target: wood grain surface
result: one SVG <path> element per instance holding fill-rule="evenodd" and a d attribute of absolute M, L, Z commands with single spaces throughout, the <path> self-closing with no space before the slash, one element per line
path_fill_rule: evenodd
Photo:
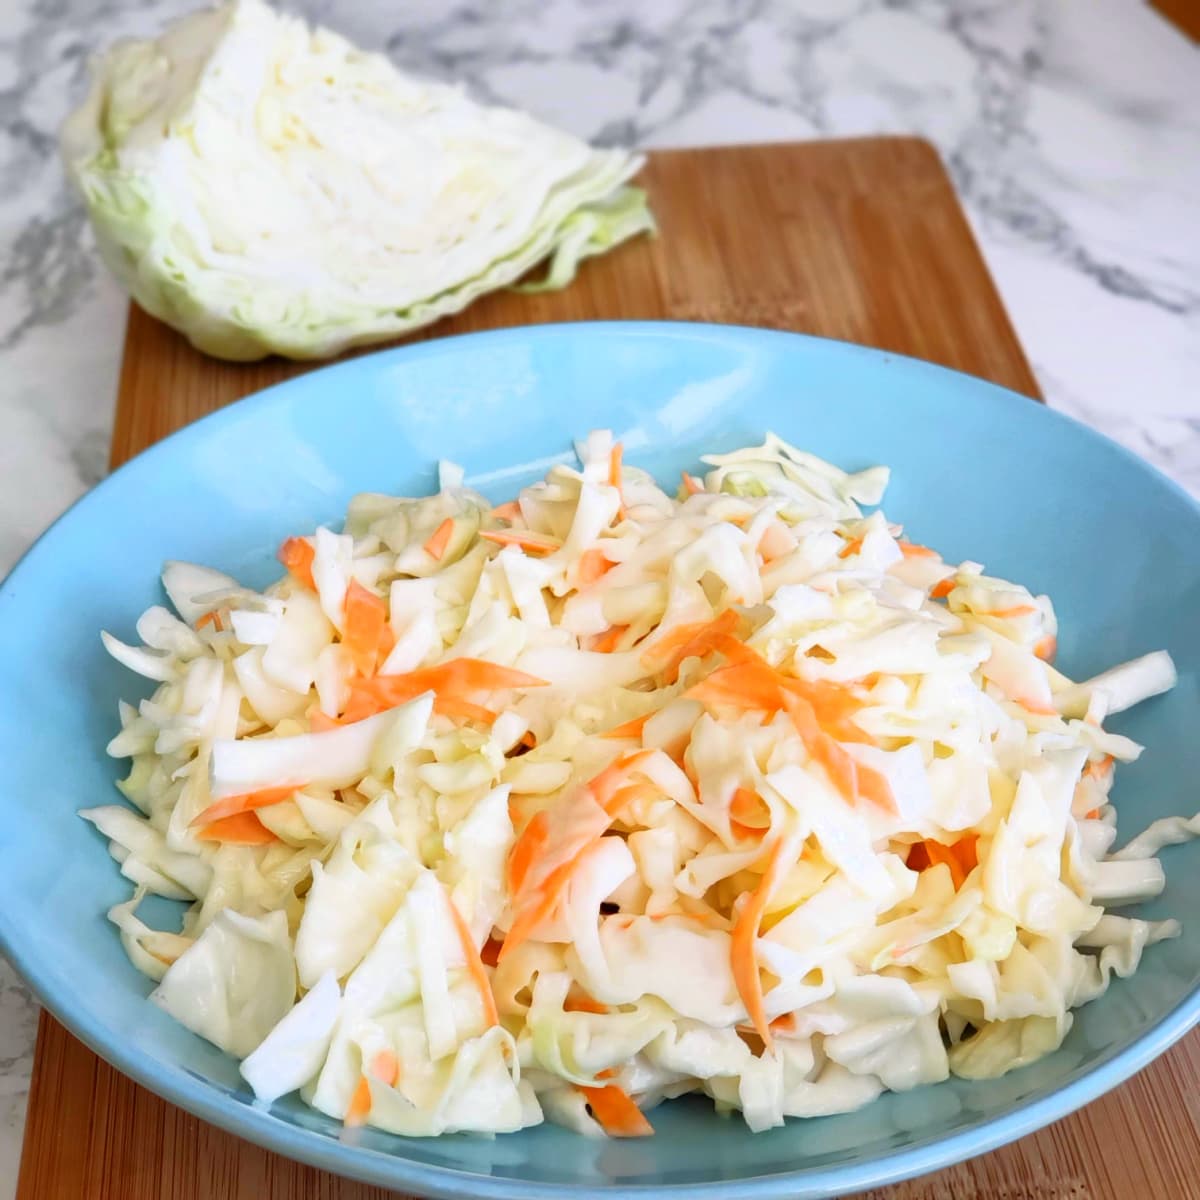
<path fill-rule="evenodd" d="M 931 147 L 913 139 L 863 140 L 654 153 L 643 174 L 663 233 L 586 264 L 570 290 L 546 296 L 495 295 L 418 336 L 431 337 L 501 326 L 598 318 L 664 318 L 771 326 L 842 338 L 937 361 L 1037 397 L 1036 384 L 943 169 Z M 213 1129 L 134 1084 L 96 1057 L 48 1015 L 42 1015 L 17 1200 L 381 1200 L 390 1193 L 306 1168 Z M 1200 1195 L 1200 1040 L 1194 1035 L 1128 1084 L 1074 1116 L 1000 1151 L 919 1180 L 869 1194 L 877 1200 L 1152 1200 Z M 275 359 L 245 366 L 220 363 L 197 354 L 184 340 L 135 308 L 130 313 L 112 451 L 114 467 L 171 431 L 227 403 L 307 368 Z"/>
<path fill-rule="evenodd" d="M 1200 0 L 1151 0 L 1152 6 L 1193 41 L 1200 41 Z"/>

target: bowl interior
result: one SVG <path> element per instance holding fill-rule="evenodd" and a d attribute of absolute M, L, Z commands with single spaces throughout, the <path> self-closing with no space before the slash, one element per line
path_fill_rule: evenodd
<path fill-rule="evenodd" d="M 0 942 L 54 1012 L 105 1057 L 167 1097 L 242 1135 L 332 1169 L 408 1189 L 449 1195 L 527 1196 L 555 1190 L 693 1184 L 763 1196 L 827 1194 L 933 1168 L 1015 1137 L 1087 1101 L 1143 1064 L 1194 1021 L 1200 962 L 1200 921 L 1185 920 L 1183 937 L 1149 950 L 1138 973 L 1083 1010 L 1060 1052 L 995 1082 L 951 1082 L 883 1099 L 853 1115 L 800 1122 L 756 1137 L 699 1101 L 678 1101 L 655 1112 L 655 1139 L 597 1144 L 548 1126 L 489 1141 L 462 1137 L 408 1141 L 362 1130 L 352 1138 L 294 1099 L 257 1107 L 230 1060 L 144 1001 L 151 985 L 128 964 L 104 910 L 130 894 L 97 833 L 75 815 L 77 808 L 114 801 L 120 766 L 103 753 L 116 728 L 116 700 L 146 693 L 101 651 L 99 629 L 132 639 L 135 617 L 160 597 L 157 572 L 167 557 L 206 562 L 260 585 L 278 571 L 272 552 L 284 536 L 339 520 L 349 496 L 361 490 L 423 493 L 433 488 L 438 457 L 463 463 L 470 483 L 498 502 L 570 454 L 571 438 L 610 426 L 625 443 L 626 459 L 669 483 L 705 453 L 759 440 L 767 428 L 851 470 L 882 461 L 894 468 L 886 512 L 951 559 L 971 557 L 1054 598 L 1061 624 L 1060 667 L 1077 678 L 1160 646 L 1172 651 L 1181 674 L 1178 689 L 1114 723 L 1148 748 L 1141 762 L 1120 772 L 1116 794 L 1122 836 L 1189 806 L 1200 767 L 1200 624 L 1200 510 L 1182 492 L 1110 442 L 1030 401 L 968 377 L 859 347 L 761 331 L 658 323 L 528 328 L 410 346 L 313 372 L 186 429 L 117 472 L 64 517 L 25 558 L 0 590 L 0 862 Z M 1167 849 L 1168 891 L 1144 913 L 1186 917 L 1200 910 L 1200 846 Z"/>

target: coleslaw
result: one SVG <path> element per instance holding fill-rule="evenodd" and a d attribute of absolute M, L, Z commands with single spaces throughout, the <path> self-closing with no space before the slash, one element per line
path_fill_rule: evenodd
<path fill-rule="evenodd" d="M 1106 718 L 1174 685 L 1172 660 L 1161 651 L 1077 684 L 1053 667 L 1058 625 L 1050 599 L 910 541 L 880 511 L 887 469 L 847 473 L 770 435 L 762 445 L 713 456 L 670 496 L 602 430 L 577 443 L 578 469 L 562 465 L 495 508 L 445 462 L 435 496 L 356 496 L 341 529 L 288 538 L 279 549 L 285 576 L 260 593 L 211 568 L 169 562 L 162 577 L 172 608 L 153 606 L 137 622 L 138 645 L 102 635 L 113 657 L 159 686 L 149 700 L 120 706 L 121 730 L 107 749 L 133 763 L 119 787 L 129 804 L 85 809 L 135 891 L 109 913 L 132 963 L 155 982 L 152 1001 L 238 1060 L 254 1096 L 267 1103 L 292 1092 L 331 1118 L 408 1135 L 509 1132 L 550 1119 L 590 1136 L 645 1136 L 657 1102 L 697 1091 L 759 1131 L 798 1117 L 852 1111 L 881 1094 L 947 1079 L 995 1077 L 1058 1048 L 1077 1008 L 1135 969 L 1145 948 L 1179 929 L 1112 912 L 1163 890 L 1159 848 L 1200 833 L 1200 817 L 1159 822 L 1116 854 L 1112 778 L 1142 747 L 1103 727 Z M 137 913 L 147 894 L 188 903 L 178 931 L 152 929 Z"/>

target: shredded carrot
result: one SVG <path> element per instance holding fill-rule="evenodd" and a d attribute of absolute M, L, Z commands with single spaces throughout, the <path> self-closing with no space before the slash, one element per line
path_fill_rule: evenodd
<path fill-rule="evenodd" d="M 262 845 L 277 841 L 276 835 L 264 826 L 253 811 L 238 813 L 213 822 L 198 830 L 195 836 L 201 840 L 222 842 L 227 844 L 248 845 Z"/>
<path fill-rule="evenodd" d="M 494 530 L 492 531 L 480 531 L 479 537 L 502 546 L 516 545 L 530 555 L 543 556 L 554 552 L 561 548 L 561 543 L 548 536 L 530 531 L 508 530 Z"/>
<path fill-rule="evenodd" d="M 308 540 L 298 537 L 292 537 L 285 540 L 280 547 L 277 556 L 279 560 L 297 581 L 312 590 L 317 590 L 312 571 L 312 566 L 316 551 Z"/>
<path fill-rule="evenodd" d="M 489 727 L 495 722 L 498 714 L 485 706 L 479 705 L 456 696 L 438 696 L 434 702 L 434 711 L 442 715 L 460 719 L 471 720 Z"/>
<path fill-rule="evenodd" d="M 616 810 L 609 807 L 632 772 L 653 755 L 652 750 L 642 750 L 621 755 L 585 785 L 587 791 L 599 806 L 611 815 Z"/>
<path fill-rule="evenodd" d="M 864 538 L 860 536 L 848 540 L 845 546 L 839 551 L 838 558 L 847 558 L 857 553 L 861 550 L 863 544 Z"/>
<path fill-rule="evenodd" d="M 759 839 L 760 840 L 768 833 L 768 829 L 743 825 L 735 820 L 730 820 L 730 831 L 735 838 L 744 841 Z"/>
<path fill-rule="evenodd" d="M 654 713 L 646 713 L 639 717 L 634 718 L 600 734 L 599 736 L 610 739 L 629 738 L 640 738 L 646 724 Z"/>
<path fill-rule="evenodd" d="M 536 736 L 531 730 L 527 730 L 519 740 L 517 744 L 530 749 L 536 748 L 538 741 Z"/>
<path fill-rule="evenodd" d="M 506 936 L 498 955 L 498 962 L 502 963 L 509 954 L 526 941 L 551 913 L 563 890 L 585 855 L 595 843 L 590 839 L 573 854 L 548 873 L 533 897 L 532 902 L 524 906 L 514 920 Z"/>
<path fill-rule="evenodd" d="M 525 887 L 533 862 L 546 856 L 551 833 L 549 812 L 544 809 L 532 819 L 515 842 L 507 863 L 507 874 L 515 915 L 498 956 L 500 962 L 528 938 L 549 915 L 583 858 L 597 843 L 607 826 L 605 821 L 586 823 L 554 851 L 554 865 L 534 888 Z M 629 775 L 656 752 L 643 750 L 620 756 L 585 785 L 584 791 L 609 820 L 625 801 L 622 791 Z"/>
<path fill-rule="evenodd" d="M 730 815 L 733 823 L 754 833 L 760 832 L 770 825 L 770 809 L 759 795 L 750 788 L 738 787 L 735 791 L 730 804 Z"/>
<path fill-rule="evenodd" d="M 360 1078 L 351 1097 L 344 1119 L 344 1124 L 348 1126 L 358 1126 L 364 1124 L 370 1112 L 372 1105 L 370 1086 L 365 1073 Z"/>
<path fill-rule="evenodd" d="M 481 998 L 485 1022 L 489 1029 L 499 1024 L 499 1018 L 493 993 L 479 950 L 476 946 L 470 930 L 451 897 L 447 893 L 447 900 L 470 978 Z"/>
<path fill-rule="evenodd" d="M 718 669 L 682 694 L 684 698 L 695 699 L 707 704 L 719 704 L 746 710 L 777 711 L 782 705 L 782 694 L 777 680 L 769 668 L 764 673 L 754 662 L 732 664 Z"/>
<path fill-rule="evenodd" d="M 373 1056 L 369 1069 L 372 1076 L 389 1087 L 395 1087 L 399 1081 L 401 1073 L 401 1067 L 400 1060 L 392 1050 L 384 1049 Z"/>
<path fill-rule="evenodd" d="M 882 809 L 893 813 L 897 811 L 895 798 L 890 785 L 885 777 L 879 771 L 856 762 L 856 771 L 858 794 Z"/>
<path fill-rule="evenodd" d="M 465 657 L 400 675 L 378 676 L 353 681 L 350 688 L 350 697 L 342 716 L 342 724 L 353 722 L 408 702 L 427 691 L 434 691 L 439 702 L 465 699 L 466 693 L 546 686 L 546 681 L 520 671 L 483 660 Z"/>
<path fill-rule="evenodd" d="M 767 904 L 784 868 L 782 860 L 783 842 L 777 841 L 771 851 L 762 877 L 757 888 L 753 892 L 746 894 L 735 920 L 731 935 L 731 967 L 738 992 L 753 1025 L 768 1050 L 773 1046 L 772 1035 L 765 1013 L 763 992 L 756 951 L 759 926 Z"/>
<path fill-rule="evenodd" d="M 497 518 L 512 521 L 520 518 L 522 516 L 519 501 L 513 500 L 502 504 L 492 509 L 490 515 Z"/>
<path fill-rule="evenodd" d="M 507 862 L 507 882 L 510 895 L 514 895 L 520 890 L 534 860 L 544 849 L 549 837 L 549 814 L 545 809 L 535 814 L 515 841 Z"/>
<path fill-rule="evenodd" d="M 563 1005 L 564 1012 L 583 1012 L 602 1015 L 609 1012 L 608 1006 L 601 1003 L 593 998 L 576 985 L 573 985 Z"/>
<path fill-rule="evenodd" d="M 197 619 L 194 626 L 196 630 L 200 630 L 209 624 L 212 624 L 216 632 L 223 632 L 223 624 L 222 619 L 218 610 L 214 609 L 204 614 Z"/>
<path fill-rule="evenodd" d="M 436 560 L 441 560 L 445 552 L 454 531 L 454 518 L 447 517 L 440 524 L 431 536 L 424 542 L 423 549 Z"/>
<path fill-rule="evenodd" d="M 681 471 L 682 485 L 689 496 L 702 493 L 705 489 L 704 484 L 686 471 Z"/>
<path fill-rule="evenodd" d="M 591 547 L 580 555 L 577 573 L 577 585 L 582 588 L 593 584 L 605 575 L 614 565 L 605 555 L 601 549 Z"/>
<path fill-rule="evenodd" d="M 1083 770 L 1084 775 L 1098 781 L 1108 778 L 1113 773 L 1115 759 L 1110 755 L 1106 755 L 1100 760 L 1087 762 Z"/>
<path fill-rule="evenodd" d="M 340 727 L 341 723 L 335 718 L 331 717 L 318 707 L 314 707 L 308 714 L 308 718 L 311 732 L 326 732 Z"/>
<path fill-rule="evenodd" d="M 1100 808 L 1094 808 L 1085 813 L 1085 819 L 1092 820 L 1098 819 L 1100 812 Z"/>
<path fill-rule="evenodd" d="M 617 515 L 618 520 L 624 519 L 626 512 L 624 497 L 622 490 L 622 462 L 623 448 L 621 443 L 617 442 L 613 445 L 610 455 L 610 461 L 608 483 L 618 491 L 619 505 Z"/>
<path fill-rule="evenodd" d="M 356 579 L 351 579 L 345 595 L 344 609 L 345 617 L 342 641 L 357 672 L 366 677 L 373 675 L 377 667 L 380 645 L 387 622 L 387 607 L 381 598 L 366 588 Z"/>
<path fill-rule="evenodd" d="M 915 844 L 909 855 L 907 864 L 911 870 L 922 871 L 938 864 L 944 864 L 949 870 L 953 886 L 956 891 L 963 885 L 967 876 L 977 864 L 977 835 L 969 835 L 949 846 L 930 839 Z"/>
<path fill-rule="evenodd" d="M 590 649 L 595 652 L 606 653 L 614 652 L 622 637 L 628 630 L 628 625 L 614 625 L 602 633 L 595 636 L 591 642 Z"/>
<path fill-rule="evenodd" d="M 580 1090 L 586 1098 L 594 1117 L 608 1135 L 614 1137 L 640 1137 L 653 1135 L 653 1127 L 630 1096 L 615 1083 L 598 1087 L 580 1086 Z"/>
<path fill-rule="evenodd" d="M 245 812 L 283 802 L 305 785 L 298 784 L 262 789 L 257 791 L 230 796 L 212 803 L 190 822 L 191 826 L 208 825 Z"/>
<path fill-rule="evenodd" d="M 679 669 L 685 660 L 692 657 L 702 658 L 710 653 L 719 651 L 733 662 L 742 661 L 754 653 L 731 636 L 741 623 L 741 617 L 732 609 L 726 609 L 710 622 L 690 627 L 693 631 L 688 639 L 675 646 L 661 669 L 667 682 L 674 682 L 678 677 Z M 661 641 L 653 648 L 658 651 L 662 645 Z"/>
<path fill-rule="evenodd" d="M 936 583 L 930 591 L 930 599 L 939 599 L 947 597 L 950 593 L 957 586 L 955 577 L 951 576 Z"/>
<path fill-rule="evenodd" d="M 897 544 L 905 558 L 936 558 L 940 557 L 937 552 L 928 547 L 903 540 L 898 540 Z"/>
<path fill-rule="evenodd" d="M 1055 636 L 1051 635 L 1046 635 L 1037 642 L 1034 647 L 1034 655 L 1043 661 L 1052 662 L 1057 654 L 1057 640 Z"/>
<path fill-rule="evenodd" d="M 992 610 L 988 615 L 992 617 L 1003 619 L 1009 619 L 1038 612 L 1036 606 L 1021 604 L 1001 609 Z"/>
<path fill-rule="evenodd" d="M 613 815 L 617 814 L 629 804 L 643 799 L 650 800 L 655 799 L 663 794 L 661 788 L 649 781 L 625 785 L 613 794 L 608 807 Z"/>

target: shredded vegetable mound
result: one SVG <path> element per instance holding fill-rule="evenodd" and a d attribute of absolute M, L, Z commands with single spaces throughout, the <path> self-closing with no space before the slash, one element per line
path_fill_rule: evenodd
<path fill-rule="evenodd" d="M 110 913 L 133 964 L 158 984 L 150 998 L 183 1024 L 243 1061 L 242 1074 L 260 1101 L 294 1092 L 329 1117 L 411 1135 L 511 1131 L 550 1119 L 588 1135 L 645 1136 L 660 1100 L 698 1091 L 755 1129 L 860 1107 L 887 1089 L 1001 1074 L 1056 1049 L 1071 1026 L 1072 1011 L 1136 968 L 1144 948 L 1178 929 L 1110 913 L 1164 888 L 1157 849 L 1200 830 L 1200 818 L 1162 822 L 1114 855 L 1113 771 L 1141 747 L 1104 727 L 1106 717 L 1173 685 L 1172 661 L 1162 651 L 1079 684 L 1054 669 L 1057 622 L 1049 599 L 908 540 L 878 509 L 888 472 L 847 473 L 778 441 L 710 458 L 670 496 L 600 431 L 577 446 L 580 468 L 561 467 L 495 508 L 443 463 L 440 492 L 422 500 L 363 494 L 352 501 L 342 530 L 292 536 L 279 549 L 286 574 L 260 594 L 209 568 L 170 562 L 162 578 L 171 603 L 141 616 L 136 647 L 104 635 L 115 658 L 159 685 L 151 700 L 125 705 L 110 753 L 133 761 L 121 790 L 129 803 L 86 810 L 136 891 Z M 136 913 L 147 893 L 189 902 L 179 932 L 150 929 Z"/>

